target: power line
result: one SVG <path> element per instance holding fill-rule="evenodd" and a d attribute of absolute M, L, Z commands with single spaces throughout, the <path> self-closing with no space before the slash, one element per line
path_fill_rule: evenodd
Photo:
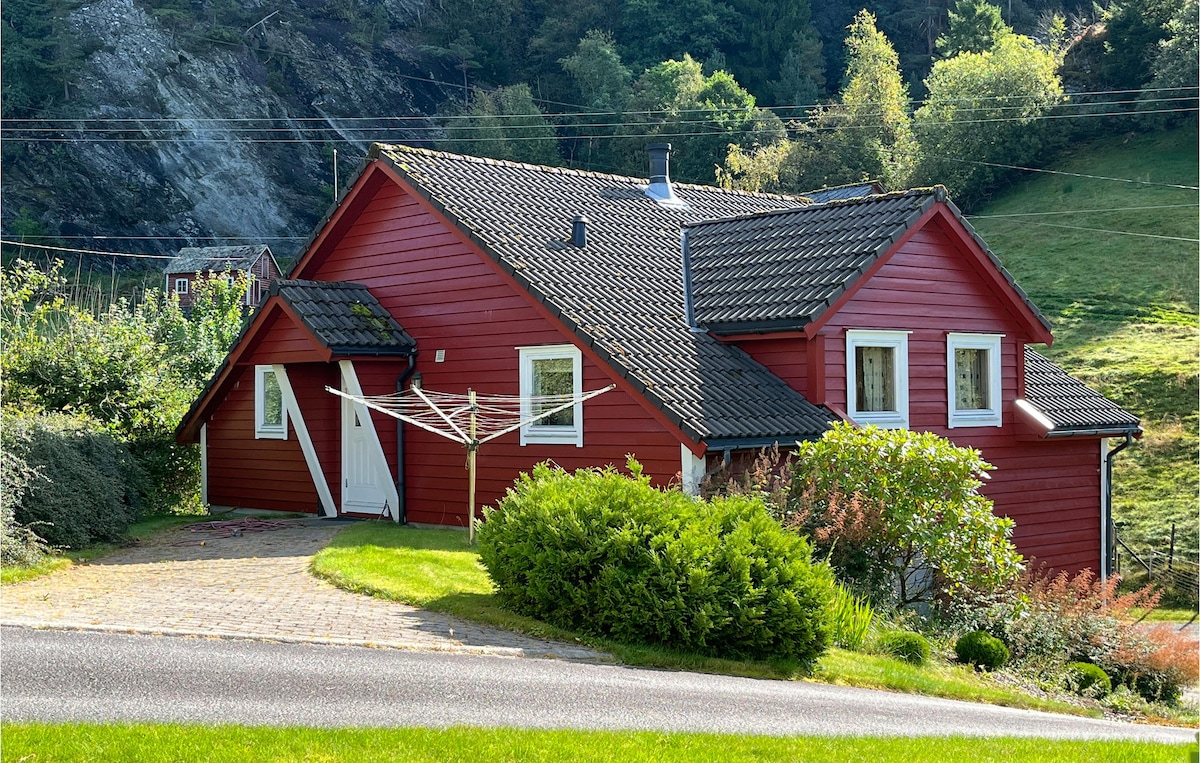
<path fill-rule="evenodd" d="M 155 255 L 131 253 L 111 252 L 62 247 L 7 240 L 0 240 L 0 244 L 21 247 L 31 247 L 46 250 L 83 254 L 108 256 L 115 257 L 157 259 L 174 259 L 174 255 Z"/>
<path fill-rule="evenodd" d="M 1052 227 L 1080 231 L 1139 237 L 1191 243 L 1200 243 L 1200 239 L 1152 234 L 1077 226 L 1054 223 L 1031 221 L 1025 224 L 1046 227 Z"/>
<path fill-rule="evenodd" d="M 1073 210 L 1066 210 L 1039 212 L 1015 213 L 988 215 L 966 215 L 967 219 L 994 219 L 1041 216 L 1079 214 L 1089 214 L 1147 210 L 1154 209 L 1183 208 L 1192 208 L 1200 205 L 1196 204 L 1167 204 L 1165 205 L 1155 205 L 1109 208 L 1103 209 Z"/>
<path fill-rule="evenodd" d="M 976 160 L 969 160 L 946 157 L 931 156 L 926 153 L 926 157 L 944 161 L 972 164 L 1024 171 L 1084 178 L 1153 186 L 1173 188 L 1185 190 L 1200 190 L 1200 187 L 1177 184 L 1165 183 L 1125 178 L 1118 178 L 1079 173 L 1028 167 Z"/>

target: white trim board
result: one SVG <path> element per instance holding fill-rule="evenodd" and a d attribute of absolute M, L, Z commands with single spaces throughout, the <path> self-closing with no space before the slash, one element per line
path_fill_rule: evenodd
<path fill-rule="evenodd" d="M 285 409 L 290 417 L 292 426 L 295 431 L 325 516 L 330 517 L 336 516 L 337 509 L 299 406 L 284 365 L 275 363 L 272 367 L 281 392 Z"/>

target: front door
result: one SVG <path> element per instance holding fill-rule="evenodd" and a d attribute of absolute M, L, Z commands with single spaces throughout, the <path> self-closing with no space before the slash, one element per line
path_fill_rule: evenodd
<path fill-rule="evenodd" d="M 342 398 L 343 427 L 343 479 L 342 512 L 383 514 L 386 498 L 380 484 L 371 450 L 373 443 L 360 418 L 370 413 L 346 398 Z"/>

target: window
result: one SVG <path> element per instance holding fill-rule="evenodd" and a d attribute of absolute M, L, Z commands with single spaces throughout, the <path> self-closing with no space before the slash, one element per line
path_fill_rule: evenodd
<path fill-rule="evenodd" d="M 847 368 L 847 413 L 854 422 L 865 425 L 870 424 L 888 428 L 908 427 L 908 368 L 907 349 L 908 331 L 874 331 L 848 330 L 846 334 Z"/>
<path fill-rule="evenodd" d="M 189 280 L 186 278 L 175 278 L 175 292 L 180 295 L 189 294 Z"/>
<path fill-rule="evenodd" d="M 547 396 L 566 395 L 580 396 L 582 389 L 582 362 L 580 350 L 570 345 L 520 347 L 520 393 L 522 397 L 522 413 L 524 419 L 555 408 L 563 403 L 540 399 Z M 583 407 L 581 401 L 564 409 L 553 413 L 521 428 L 521 444 L 573 444 L 581 448 L 583 444 Z"/>
<path fill-rule="evenodd" d="M 287 439 L 287 415 L 280 386 L 273 367 L 269 365 L 257 365 L 255 369 L 255 439 Z"/>
<path fill-rule="evenodd" d="M 947 338 L 948 397 L 948 428 L 976 426 L 1001 426 L 1001 335 L 950 333 Z"/>

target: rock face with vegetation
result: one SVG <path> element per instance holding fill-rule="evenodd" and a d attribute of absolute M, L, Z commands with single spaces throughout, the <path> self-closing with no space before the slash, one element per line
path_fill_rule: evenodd
<path fill-rule="evenodd" d="M 333 146 L 340 146 L 342 175 L 350 174 L 378 132 L 359 118 L 364 115 L 415 118 L 414 129 L 389 130 L 389 140 L 417 136 L 433 101 L 395 71 L 412 69 L 403 43 L 373 45 L 355 35 L 356 14 L 350 20 L 309 16 L 301 5 L 216 7 L 203 15 L 189 4 L 153 6 L 129 0 L 100 0 L 56 9 L 62 16 L 35 30 L 23 19 L 29 56 L 6 52 L 4 114 L 24 120 L 4 147 L 5 223 L 12 221 L 21 211 L 45 231 L 61 234 L 260 238 L 305 235 L 333 199 Z M 47 47 L 77 50 L 73 58 L 49 53 L 50 64 L 37 55 Z M 17 0 L 27 13 L 46 12 L 36 0 Z M 142 251 L 172 251 L 184 242 L 167 241 Z M 8 84 L 14 76 L 33 84 L 23 90 Z M 408 15 L 399 4 L 392 12 Z"/>

